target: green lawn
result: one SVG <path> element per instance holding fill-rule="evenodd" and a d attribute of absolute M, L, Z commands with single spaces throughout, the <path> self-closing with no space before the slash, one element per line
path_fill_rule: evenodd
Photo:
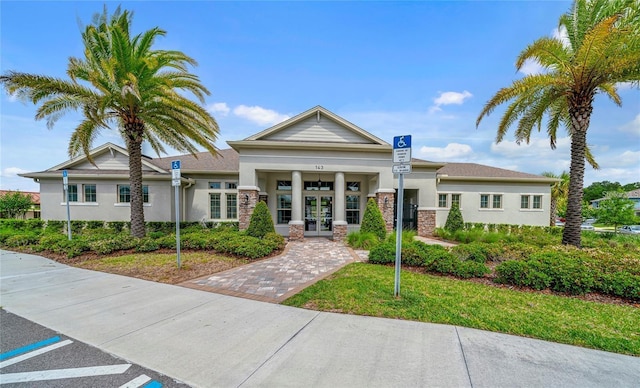
<path fill-rule="evenodd" d="M 394 267 L 356 263 L 347 266 L 327 279 L 319 282 L 285 301 L 287 305 L 326 311 L 456 325 L 518 335 L 625 354 L 640 356 L 640 308 L 584 301 L 580 299 L 547 294 L 522 292 L 443 277 L 415 273 L 403 271 L 401 275 L 400 299 L 394 298 Z"/>

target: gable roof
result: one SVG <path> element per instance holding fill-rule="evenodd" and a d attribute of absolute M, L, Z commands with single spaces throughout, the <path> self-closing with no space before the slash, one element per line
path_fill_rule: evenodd
<path fill-rule="evenodd" d="M 108 142 L 89 151 L 92 158 L 96 157 L 107 152 L 115 153 L 116 152 L 128 157 L 128 151 L 124 148 L 112 143 Z M 65 169 L 70 169 L 85 163 L 88 159 L 86 155 L 82 154 L 77 156 L 58 165 L 45 170 L 48 172 L 55 171 L 61 171 Z M 152 158 L 142 155 L 142 165 L 158 172 L 166 172 L 151 163 Z M 100 169 L 97 166 L 96 169 Z"/>
<path fill-rule="evenodd" d="M 391 152 L 391 145 L 379 138 L 321 106 L 317 106 L 240 141 L 227 141 L 231 147 L 237 150 L 244 148 L 261 148 L 278 149 L 295 148 L 314 149 L 361 150 L 383 152 Z"/>
<path fill-rule="evenodd" d="M 496 181 L 511 181 L 515 182 L 522 181 L 534 181 L 542 183 L 555 183 L 557 179 L 510 170 L 472 163 L 447 163 L 441 168 L 437 172 L 439 180 L 452 180 L 487 181 L 491 180 Z"/>
<path fill-rule="evenodd" d="M 190 154 L 167 157 L 152 159 L 151 163 L 165 170 L 171 170 L 171 161 L 179 160 L 181 163 L 181 172 L 187 173 L 190 172 L 210 172 L 221 171 L 238 173 L 239 169 L 239 154 L 232 149 L 217 150 L 217 155 L 213 155 L 209 152 L 197 152 L 195 157 Z"/>

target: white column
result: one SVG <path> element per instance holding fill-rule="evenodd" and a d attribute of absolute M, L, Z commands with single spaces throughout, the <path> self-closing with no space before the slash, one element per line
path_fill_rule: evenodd
<path fill-rule="evenodd" d="M 292 198 L 291 202 L 292 208 L 292 217 L 291 222 L 297 224 L 303 223 L 302 214 L 303 214 L 302 207 L 303 206 L 302 199 L 302 175 L 300 171 L 292 171 Z"/>
<path fill-rule="evenodd" d="M 334 188 L 335 192 L 334 205 L 334 215 L 333 215 L 335 223 L 344 223 L 345 219 L 345 180 L 343 172 L 335 172 L 335 179 Z"/>

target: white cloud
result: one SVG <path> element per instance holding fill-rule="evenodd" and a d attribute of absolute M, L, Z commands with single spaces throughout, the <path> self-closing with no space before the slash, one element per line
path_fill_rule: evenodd
<path fill-rule="evenodd" d="M 556 139 L 556 149 L 552 151 L 548 138 L 531 138 L 529 144 L 523 142 L 518 144 L 514 141 L 510 141 L 504 140 L 499 143 L 493 143 L 491 146 L 491 152 L 495 153 L 503 157 L 512 158 L 530 158 L 530 162 L 533 163 L 537 160 L 543 158 L 556 158 L 560 155 L 568 154 L 570 149 L 570 137 L 566 137 Z"/>
<path fill-rule="evenodd" d="M 274 125 L 286 120 L 290 118 L 290 116 L 282 114 L 272 110 L 263 108 L 258 106 L 252 106 L 240 105 L 233 109 L 233 113 L 238 116 L 254 122 L 260 125 Z"/>
<path fill-rule="evenodd" d="M 223 116 L 227 116 L 230 111 L 230 109 L 226 103 L 222 102 L 216 102 L 218 103 L 214 103 L 207 106 L 207 111 L 213 114 L 218 113 L 219 113 Z"/>
<path fill-rule="evenodd" d="M 625 124 L 620 127 L 621 131 L 637 135 L 640 135 L 640 114 L 638 114 L 632 121 Z"/>
<path fill-rule="evenodd" d="M 466 90 L 461 93 L 455 92 L 442 92 L 439 97 L 435 98 L 434 102 L 436 106 L 448 105 L 452 104 L 461 105 L 464 101 L 464 100 L 473 96 L 471 93 Z"/>
<path fill-rule="evenodd" d="M 562 42 L 564 46 L 569 46 L 570 44 L 570 40 L 569 42 L 567 31 L 565 27 L 564 26 L 560 26 L 560 28 L 555 28 L 552 32 L 552 34 L 553 38 L 558 39 Z"/>
<path fill-rule="evenodd" d="M 527 75 L 532 75 L 539 74 L 543 73 L 544 69 L 544 68 L 537 60 L 531 59 L 527 59 L 523 64 L 520 69 L 519 71 L 524 74 Z"/>
<path fill-rule="evenodd" d="M 420 156 L 430 160 L 441 161 L 449 161 L 469 156 L 474 153 L 472 147 L 466 144 L 454 143 L 450 143 L 443 147 L 429 147 L 425 146 L 421 147 L 419 152 Z"/>
<path fill-rule="evenodd" d="M 3 169 L 0 175 L 3 177 L 10 178 L 16 177 L 19 175 L 18 174 L 30 172 L 26 170 L 16 167 L 9 167 L 4 169 Z"/>

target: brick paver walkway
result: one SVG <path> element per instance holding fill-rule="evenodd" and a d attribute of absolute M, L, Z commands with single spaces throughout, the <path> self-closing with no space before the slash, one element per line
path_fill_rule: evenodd
<path fill-rule="evenodd" d="M 323 238 L 307 238 L 303 241 L 295 242 L 289 242 L 284 252 L 279 256 L 238 267 L 206 277 L 188 281 L 181 284 L 183 286 L 229 295 L 270 302 L 279 303 L 294 294 L 329 275 L 349 263 L 360 260 L 357 254 L 343 244 Z"/>

